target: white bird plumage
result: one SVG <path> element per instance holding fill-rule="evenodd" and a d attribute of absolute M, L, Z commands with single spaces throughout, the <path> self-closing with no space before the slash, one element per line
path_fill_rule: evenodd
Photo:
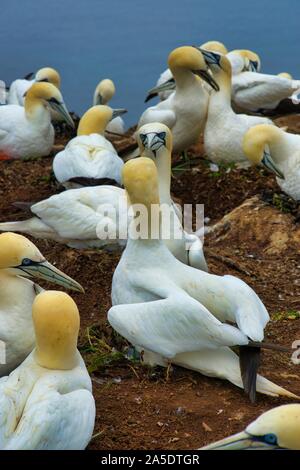
<path fill-rule="evenodd" d="M 16 370 L 7 377 L 3 377 L 0 381 L 0 449 L 5 450 L 84 450 L 91 438 L 95 419 L 95 403 L 93 398 L 91 381 L 82 358 L 76 348 L 79 325 L 79 315 L 75 302 L 66 294 L 61 292 L 49 291 L 38 295 L 33 304 L 33 316 L 37 345 L 35 349 Z"/>
<path fill-rule="evenodd" d="M 108 123 L 112 118 L 114 112 L 110 107 L 102 105 L 96 105 L 89 109 L 83 116 L 80 121 L 77 133 L 77 137 L 73 138 L 67 145 L 65 149 L 56 155 L 53 162 L 53 169 L 56 179 L 67 188 L 74 188 L 85 185 L 85 180 L 87 180 L 89 185 L 93 186 L 100 184 L 100 180 L 104 180 L 107 184 L 111 183 L 121 185 L 121 174 L 123 161 L 118 155 L 112 144 L 103 136 Z M 112 180 L 111 182 L 105 180 Z"/>
<path fill-rule="evenodd" d="M 139 349 L 153 353 L 156 361 L 161 364 L 167 361 L 201 372 L 207 375 L 226 379 L 243 389 L 238 357 L 229 347 L 236 345 L 247 345 L 250 339 L 261 342 L 264 336 L 264 328 L 269 319 L 268 312 L 255 292 L 244 282 L 232 276 L 220 276 L 212 275 L 185 265 L 175 259 L 160 240 L 151 239 L 150 235 L 153 225 L 160 222 L 151 220 L 148 239 L 133 239 L 129 236 L 127 245 L 114 274 L 112 288 L 112 299 L 113 305 L 108 314 L 108 319 L 113 328 Z M 123 180 L 132 204 L 143 204 L 150 210 L 152 204 L 159 204 L 157 176 L 154 163 L 146 158 L 140 158 L 126 163 L 123 170 Z M 256 387 L 259 392 L 274 395 L 296 396 L 258 375 Z"/>
<path fill-rule="evenodd" d="M 50 107 L 61 113 L 63 117 L 69 125 L 74 126 L 73 122 L 67 110 L 60 92 L 55 86 L 49 83 L 34 83 L 28 91 L 26 95 L 24 107 L 17 105 L 5 105 L 0 107 L 0 152 L 4 158 L 21 158 L 47 156 L 51 151 L 54 141 L 54 129 L 51 123 Z"/>

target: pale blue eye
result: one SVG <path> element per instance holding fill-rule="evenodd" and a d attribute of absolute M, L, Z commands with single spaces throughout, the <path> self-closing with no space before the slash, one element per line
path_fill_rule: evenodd
<path fill-rule="evenodd" d="M 32 260 L 28 259 L 29 258 L 24 258 L 22 261 L 22 265 L 24 266 L 28 266 L 32 264 Z"/>
<path fill-rule="evenodd" d="M 266 434 L 264 437 L 265 442 L 272 445 L 276 445 L 277 443 L 277 436 L 275 434 L 271 433 L 270 434 Z"/>

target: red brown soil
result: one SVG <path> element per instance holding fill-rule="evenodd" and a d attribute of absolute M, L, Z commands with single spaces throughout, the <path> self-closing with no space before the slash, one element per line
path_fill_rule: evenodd
<path fill-rule="evenodd" d="M 257 403 L 253 406 L 241 390 L 227 382 L 205 377 L 178 367 L 171 368 L 168 375 L 165 369 L 151 369 L 120 359 L 109 365 L 99 367 L 92 375 L 97 414 L 94 438 L 90 444 L 89 449 L 193 449 L 240 430 L 262 412 L 289 400 L 258 395 Z M 256 234 L 247 228 L 237 237 L 233 229 L 223 237 L 218 232 L 207 236 L 205 242 L 206 254 L 210 271 L 217 274 L 233 274 L 243 279 L 257 291 L 271 314 L 300 310 L 299 249 L 287 246 L 282 252 L 266 252 L 263 243 L 257 243 Z M 86 343 L 87 327 L 98 325 L 103 338 L 108 345 L 122 347 L 122 340 L 116 341 L 106 320 L 106 315 L 110 305 L 111 278 L 119 259 L 119 254 L 98 250 L 75 250 L 51 241 L 33 240 L 48 260 L 73 277 L 84 286 L 86 294 L 73 294 L 81 313 L 81 332 L 80 345 Z M 193 158 L 197 157 L 197 162 L 193 167 L 178 175 L 172 181 L 172 193 L 184 203 L 205 203 L 205 216 L 216 222 L 253 195 L 262 195 L 266 188 L 279 192 L 275 179 L 260 169 L 221 171 L 217 175 L 211 172 L 206 161 L 198 158 L 204 155 L 201 143 L 191 151 Z M 26 214 L 11 205 L 16 201 L 38 201 L 60 190 L 51 176 L 52 156 L 34 161 L 0 161 L 0 221 L 26 219 Z M 260 372 L 277 383 L 300 395 L 300 375 L 298 367 L 292 364 L 288 353 L 276 353 L 268 351 L 263 353 Z M 300 319 L 274 320 L 267 327 L 266 338 L 270 341 L 290 346 L 294 340 L 300 339 Z M 280 125 L 289 125 L 289 130 L 300 133 L 300 117 L 280 119 Z M 114 139 L 118 148 L 125 148 L 132 141 L 128 139 Z M 66 140 L 61 136 L 56 143 L 62 145 Z M 279 212 L 277 208 L 272 208 L 273 213 Z"/>

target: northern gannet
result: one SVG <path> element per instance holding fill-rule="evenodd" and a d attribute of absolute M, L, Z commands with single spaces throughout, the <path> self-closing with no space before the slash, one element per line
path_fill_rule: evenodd
<path fill-rule="evenodd" d="M 171 71 L 168 67 L 162 74 L 161 74 L 157 82 L 155 87 L 149 91 L 145 101 L 146 102 L 158 95 L 161 101 L 165 100 L 172 94 L 176 87 L 175 81 Z M 206 50 L 211 50 L 223 54 L 227 54 L 228 50 L 221 42 L 217 41 L 209 41 L 199 46 Z"/>
<path fill-rule="evenodd" d="M 23 236 L 12 233 L 2 233 L 0 237 L 0 340 L 5 343 L 5 364 L 0 363 L 0 376 L 6 375 L 23 361 L 32 350 L 34 346 L 34 335 L 31 312 L 33 301 L 41 288 L 33 282 L 30 278 L 42 279 L 76 291 L 83 291 L 82 287 L 75 281 L 50 264 L 39 251 L 36 246 Z"/>
<path fill-rule="evenodd" d="M 17 105 L 5 105 L 0 107 L 0 159 L 22 158 L 46 156 L 50 153 L 54 142 L 54 129 L 51 123 L 50 108 L 61 114 L 64 119 L 71 127 L 75 126 L 69 114 L 65 105 L 60 91 L 53 85 L 49 83 L 34 83 L 26 94 L 24 107 Z"/>
<path fill-rule="evenodd" d="M 277 183 L 284 192 L 294 199 L 300 201 L 300 136 L 286 132 L 278 127 L 266 125 L 259 125 L 252 128 L 245 134 L 243 143 L 244 153 L 252 164 L 257 164 L 262 163 L 274 172 L 277 176 Z"/>
<path fill-rule="evenodd" d="M 232 162 L 240 162 L 247 163 L 247 159 L 243 151 L 242 143 L 245 132 L 251 127 L 257 124 L 267 123 L 272 125 L 272 121 L 264 117 L 250 116 L 243 114 L 236 114 L 231 107 L 231 65 L 229 61 L 226 57 L 211 51 L 208 52 L 203 50 L 203 54 L 213 73 L 214 78 L 217 83 L 220 90 L 217 92 L 212 91 L 210 96 L 207 119 L 204 134 L 204 146 L 207 157 L 212 161 L 216 163 L 223 162 L 227 163 Z"/>
<path fill-rule="evenodd" d="M 26 93 L 33 84 L 37 82 L 48 82 L 60 89 L 60 76 L 58 72 L 54 69 L 49 67 L 45 67 L 37 71 L 35 75 L 34 79 L 30 80 L 24 79 L 18 79 L 13 82 L 10 86 L 7 99 L 7 104 L 13 104 L 21 106 L 24 106 L 25 96 Z"/>
<path fill-rule="evenodd" d="M 95 403 L 92 393 L 92 384 L 84 362 L 77 348 L 77 343 L 80 321 L 78 309 L 72 298 L 65 293 L 56 291 L 45 291 L 35 298 L 32 309 L 32 315 L 35 335 L 36 347 L 20 366 L 9 375 L 0 379 L 0 450 L 84 450 L 91 439 L 95 420 Z"/>
<path fill-rule="evenodd" d="M 185 265 L 176 259 L 158 237 L 152 237 L 153 232 L 157 234 L 162 230 L 160 217 L 152 217 L 152 208 L 159 206 L 159 192 L 156 166 L 150 159 L 141 157 L 127 162 L 123 168 L 123 181 L 135 214 L 133 221 L 130 225 L 127 245 L 113 276 L 112 289 L 112 300 L 113 306 L 108 313 L 108 320 L 114 329 L 140 350 L 144 351 L 144 359 L 156 364 L 166 365 L 168 361 L 210 376 L 226 379 L 247 391 L 253 401 L 255 397 L 255 385 L 258 392 L 274 396 L 281 395 L 298 397 L 258 375 L 256 381 L 257 354 L 248 347 L 252 341 L 261 343 L 264 337 L 264 329 L 269 320 L 268 312 L 255 292 L 245 283 L 239 279 L 230 275 L 222 276 L 212 275 Z M 142 222 L 146 223 L 147 237 L 136 237 L 136 231 Z M 139 215 L 141 204 L 147 211 L 148 218 L 141 221 Z M 240 345 L 240 359 L 229 347 Z M 248 364 L 246 360 L 250 351 L 254 354 Z"/>
<path fill-rule="evenodd" d="M 99 82 L 96 88 L 94 94 L 93 105 L 107 105 L 112 98 L 115 94 L 115 86 L 112 80 L 108 79 L 104 79 Z M 122 134 L 121 135 L 125 133 L 125 124 L 121 116 L 116 116 L 109 122 L 105 130 L 112 133 Z"/>
<path fill-rule="evenodd" d="M 205 271 L 209 270 L 208 269 L 203 252 L 203 248 L 201 240 L 197 235 L 188 233 L 182 229 L 181 210 L 179 209 L 180 214 L 178 215 L 178 210 L 172 200 L 170 192 L 171 178 L 172 137 L 172 135 L 168 127 L 160 123 L 151 123 L 143 126 L 138 130 L 137 139 L 142 157 L 150 157 L 154 162 L 158 171 L 158 175 L 160 202 L 167 207 L 171 208 L 172 218 L 171 234 L 168 229 L 167 237 L 164 237 L 163 241 L 177 259 L 184 263 Z M 182 234 L 181 238 L 176 238 L 175 233 L 178 229 Z"/>
<path fill-rule="evenodd" d="M 282 100 L 291 99 L 291 103 L 290 108 L 292 109 L 293 104 L 298 104 L 297 94 L 300 92 L 300 80 L 294 80 L 289 76 L 279 74 L 275 75 L 259 73 L 260 67 L 260 60 L 258 55 L 251 51 L 245 50 L 231 51 L 227 56 L 234 68 L 232 79 L 232 103 L 235 110 L 247 112 L 265 112 L 275 110 Z"/>
<path fill-rule="evenodd" d="M 208 94 L 203 86 L 199 76 L 216 90 L 219 90 L 215 81 L 208 71 L 208 67 L 203 57 L 202 53 L 193 47 L 184 46 L 176 49 L 171 52 L 168 59 L 169 67 L 174 77 L 176 84 L 176 91 L 166 100 L 146 109 L 139 120 L 138 129 L 145 124 L 153 122 L 160 122 L 168 126 L 173 135 L 173 148 L 174 152 L 179 153 L 186 150 L 197 141 L 204 128 L 207 114 L 208 98 Z"/>
<path fill-rule="evenodd" d="M 281 449 L 286 450 L 300 450 L 300 404 L 287 404 L 271 409 L 264 413 L 246 427 L 245 431 L 241 432 L 219 441 L 201 448 L 200 450 L 273 450 Z"/>
<path fill-rule="evenodd" d="M 121 109 L 114 110 L 107 106 L 101 105 L 96 105 L 89 109 L 81 118 L 77 132 L 77 137 L 73 138 L 67 145 L 65 149 L 56 155 L 53 162 L 53 169 L 56 179 L 67 188 L 73 188 L 83 186 L 93 186 L 104 184 L 121 185 L 121 173 L 123 161 L 118 155 L 112 144 L 103 136 L 108 124 L 114 117 L 122 114 L 126 111 Z"/>

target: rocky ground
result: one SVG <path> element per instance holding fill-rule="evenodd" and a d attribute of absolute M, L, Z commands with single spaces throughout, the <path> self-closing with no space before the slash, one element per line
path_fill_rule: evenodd
<path fill-rule="evenodd" d="M 35 240 L 36 244 L 49 260 L 84 285 L 86 294 L 74 294 L 81 313 L 80 348 L 92 376 L 97 412 L 95 433 L 89 449 L 193 449 L 240 430 L 261 412 L 288 401 L 259 395 L 255 405 L 251 404 L 241 390 L 226 382 L 210 378 L 176 367 L 167 371 L 161 368 L 151 369 L 125 357 L 126 342 L 113 333 L 106 320 L 106 315 L 110 305 L 111 279 L 120 254 L 97 250 L 79 251 L 50 241 Z M 174 159 L 172 190 L 174 197 L 182 203 L 204 203 L 206 216 L 210 219 L 209 226 L 214 227 L 205 238 L 205 251 L 210 271 L 217 274 L 229 273 L 240 277 L 253 287 L 268 308 L 272 318 L 267 328 L 266 337 L 269 341 L 289 346 L 300 337 L 300 259 L 299 255 L 300 237 L 299 213 L 297 205 L 281 194 L 273 176 L 258 168 L 240 170 L 230 167 L 223 167 L 213 173 L 203 154 L 203 147 L 201 142 L 190 151 L 191 163 L 183 167 Z M 11 204 L 16 201 L 36 202 L 60 190 L 51 174 L 52 156 L 33 161 L 0 162 L 0 221 L 23 219 L 28 216 Z M 263 352 L 260 373 L 279 384 L 300 395 L 300 377 L 299 366 L 293 365 L 290 359 L 291 353 Z M 289 131 L 300 133 L 300 117 L 294 116 L 276 121 L 282 126 L 288 126 Z M 126 138 L 111 138 L 121 152 L 133 143 L 129 133 Z M 57 139 L 55 152 L 63 145 L 70 136 L 61 135 Z"/>

